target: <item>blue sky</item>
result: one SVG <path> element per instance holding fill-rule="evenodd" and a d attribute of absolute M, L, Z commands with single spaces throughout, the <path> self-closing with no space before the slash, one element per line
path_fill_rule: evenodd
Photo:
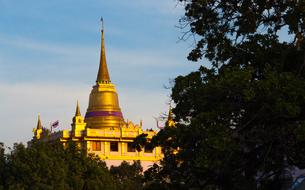
<path fill-rule="evenodd" d="M 51 122 L 58 119 L 60 123 L 59 129 L 70 129 L 71 120 L 75 110 L 76 100 L 80 101 L 83 116 L 87 107 L 89 94 L 96 78 L 99 60 L 100 42 L 100 16 L 104 17 L 106 51 L 111 80 L 116 85 L 119 95 L 120 103 L 125 119 L 131 120 L 136 123 L 143 119 L 144 128 L 155 128 L 154 117 L 167 110 L 170 91 L 163 86 L 169 86 L 169 81 L 179 75 L 186 74 L 198 68 L 199 64 L 186 61 L 186 56 L 191 49 L 192 41 L 182 42 L 178 40 L 182 33 L 176 26 L 179 18 L 183 13 L 183 8 L 174 0 L 130 0 L 89 0 L 85 1 L 77 0 L 54 0 L 50 1 L 36 0 L 0 0 L 0 114 L 1 124 L 0 141 L 10 146 L 15 142 L 25 142 L 32 137 L 32 128 L 36 127 L 37 113 L 41 114 L 43 125 L 47 127 Z"/>

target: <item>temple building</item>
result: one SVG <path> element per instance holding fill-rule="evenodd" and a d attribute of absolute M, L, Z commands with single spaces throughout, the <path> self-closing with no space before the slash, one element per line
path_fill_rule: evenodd
<path fill-rule="evenodd" d="M 37 127 L 33 129 L 34 135 L 34 139 L 47 140 L 60 140 L 64 145 L 71 140 L 75 142 L 83 150 L 88 154 L 95 154 L 105 161 L 108 166 L 114 165 L 115 166 L 120 164 L 123 160 L 127 161 L 140 160 L 144 169 L 157 162 L 162 158 L 161 146 L 153 149 L 145 148 L 139 152 L 133 147 L 133 140 L 139 135 L 145 133 L 150 140 L 158 131 L 153 130 L 142 130 L 142 122 L 135 124 L 130 121 L 125 121 L 119 104 L 118 95 L 115 86 L 111 81 L 107 66 L 104 41 L 104 31 L 102 28 L 101 33 L 101 47 L 99 68 L 95 85 L 93 87 L 89 97 L 89 104 L 84 118 L 81 114 L 79 105 L 77 101 L 76 111 L 71 123 L 71 130 L 65 130 L 45 135 L 40 120 L 40 116 L 38 116 L 38 122 Z"/>

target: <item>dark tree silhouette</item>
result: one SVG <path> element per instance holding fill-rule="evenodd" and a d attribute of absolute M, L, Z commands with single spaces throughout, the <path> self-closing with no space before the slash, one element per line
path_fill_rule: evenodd
<path fill-rule="evenodd" d="M 190 29 L 189 33 L 196 37 L 196 46 L 187 57 L 196 62 L 204 57 L 213 64 L 209 67 L 201 66 L 199 70 L 184 76 L 179 76 L 175 79 L 171 97 L 176 105 L 173 111 L 175 115 L 176 127 L 166 127 L 149 143 L 155 146 L 162 146 L 165 156 L 160 166 L 156 166 L 146 173 L 147 189 L 157 189 L 161 187 L 165 189 L 248 189 L 287 189 L 287 185 L 291 182 L 291 171 L 296 168 L 305 168 L 305 104 L 304 55 L 305 45 L 303 38 L 305 27 L 305 1 L 245 0 L 179 0 L 185 5 L 185 16 L 179 21 Z M 294 40 L 286 41 L 280 38 L 279 33 L 292 36 Z M 140 136 L 137 140 L 142 145 L 148 144 Z"/>

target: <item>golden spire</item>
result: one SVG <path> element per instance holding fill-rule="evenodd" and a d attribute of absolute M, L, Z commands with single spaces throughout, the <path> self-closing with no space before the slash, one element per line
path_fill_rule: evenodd
<path fill-rule="evenodd" d="M 175 121 L 173 120 L 173 116 L 171 104 L 169 106 L 168 118 L 166 122 L 166 125 L 170 127 L 174 127 L 175 125 Z"/>
<path fill-rule="evenodd" d="M 100 62 L 99 69 L 96 82 L 99 83 L 109 83 L 111 82 L 110 79 L 107 66 L 106 59 L 105 49 L 104 40 L 104 31 L 103 22 L 103 18 L 101 18 L 102 27 L 101 32 L 101 45 Z"/>
<path fill-rule="evenodd" d="M 173 120 L 173 115 L 171 105 L 169 105 L 168 119 L 169 120 Z"/>
<path fill-rule="evenodd" d="M 94 85 L 89 98 L 89 103 L 85 117 L 85 123 L 87 123 L 86 128 L 93 128 L 118 127 L 125 122 L 119 105 L 118 95 L 115 88 L 115 85 L 111 83 L 107 67 L 106 60 L 104 42 L 104 34 L 103 25 L 102 25 L 102 37 L 101 50 L 99 70 L 97 76 L 96 85 Z M 101 19 L 102 23 L 103 24 L 103 20 Z"/>
<path fill-rule="evenodd" d="M 35 129 L 42 129 L 42 126 L 40 118 L 40 114 L 38 114 L 38 119 L 37 128 Z"/>
<path fill-rule="evenodd" d="M 79 105 L 78 99 L 77 101 L 77 105 L 76 109 L 75 116 L 81 116 Z"/>

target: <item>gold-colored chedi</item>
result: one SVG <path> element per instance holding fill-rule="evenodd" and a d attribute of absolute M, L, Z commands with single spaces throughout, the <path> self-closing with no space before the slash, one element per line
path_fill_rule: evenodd
<path fill-rule="evenodd" d="M 158 162 L 162 158 L 161 147 L 157 147 L 153 149 L 145 148 L 139 152 L 134 149 L 132 142 L 137 136 L 143 133 L 148 134 L 148 139 L 151 139 L 157 132 L 153 130 L 142 130 L 142 122 L 139 124 L 133 124 L 131 121 L 125 122 L 119 104 L 118 95 L 116 91 L 115 85 L 111 83 L 106 61 L 105 47 L 104 42 L 104 32 L 102 29 L 101 34 L 101 48 L 99 69 L 96 82 L 90 94 L 89 103 L 86 114 L 84 119 L 81 115 L 78 101 L 77 104 L 75 115 L 72 120 L 72 131 L 64 130 L 59 132 L 53 133 L 47 137 L 43 136 L 43 132 L 40 121 L 40 115 L 37 127 L 33 130 L 35 139 L 39 139 L 51 141 L 56 140 L 60 140 L 64 145 L 70 140 L 76 142 L 80 148 L 84 150 L 89 154 L 93 153 L 105 160 L 108 166 L 115 165 L 119 165 L 123 160 L 127 161 L 140 160 L 145 170 L 151 165 Z"/>
<path fill-rule="evenodd" d="M 96 83 L 91 92 L 89 100 L 89 104 L 85 118 L 85 123 L 86 121 L 88 127 L 93 128 L 99 129 L 107 127 L 119 127 L 124 124 L 124 121 L 119 104 L 118 97 L 115 87 L 111 82 L 110 79 L 106 62 L 106 58 L 104 42 L 104 31 L 102 30 L 101 50 L 100 57 L 100 64 L 98 73 Z"/>

